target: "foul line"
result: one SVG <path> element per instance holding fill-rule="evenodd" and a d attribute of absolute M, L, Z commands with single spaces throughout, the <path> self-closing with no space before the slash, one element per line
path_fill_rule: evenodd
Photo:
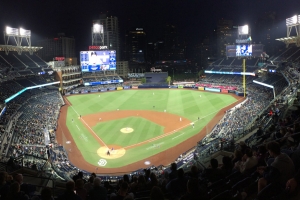
<path fill-rule="evenodd" d="M 108 148 L 108 147 L 104 141 L 93 131 L 93 129 L 84 121 L 85 120 L 81 118 L 81 120 L 91 131 L 104 145 L 104 146 Z M 69 104 L 70 107 L 75 111 L 78 116 L 79 117 L 80 117 L 79 113 L 74 109 L 72 105 Z"/>

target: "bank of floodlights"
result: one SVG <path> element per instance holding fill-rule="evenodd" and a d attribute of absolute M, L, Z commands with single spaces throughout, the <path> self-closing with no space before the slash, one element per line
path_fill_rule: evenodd
<path fill-rule="evenodd" d="M 300 23 L 300 15 L 296 16 L 298 15 L 293 15 L 295 16 L 286 19 L 286 25 L 288 26 L 292 26 L 299 25 Z"/>
<path fill-rule="evenodd" d="M 93 25 L 93 33 L 103 33 L 103 25 L 97 24 L 98 23 L 94 24 Z"/>
<path fill-rule="evenodd" d="M 239 26 L 238 29 L 238 34 L 241 35 L 248 35 L 249 33 L 249 26 L 247 25 L 243 25 L 245 26 Z"/>
<path fill-rule="evenodd" d="M 6 35 L 11 36 L 18 36 L 19 34 L 19 29 L 18 28 L 6 27 L 6 31 L 5 29 Z"/>
<path fill-rule="evenodd" d="M 22 28 L 14 28 L 7 26 L 5 31 L 7 36 L 16 36 L 25 37 L 29 37 L 31 36 L 31 32 L 30 30 L 26 30 Z"/>
<path fill-rule="evenodd" d="M 31 47 L 31 32 L 32 31 L 21 28 L 14 28 L 7 26 L 5 29 L 4 33 L 5 45 L 8 45 L 9 43 L 10 38 L 12 38 L 16 44 L 18 46 L 22 46 L 22 40 L 25 39 L 26 41 L 28 46 Z M 19 50 L 21 51 L 22 50 L 18 49 Z M 19 51 L 17 52 L 20 53 Z"/>
<path fill-rule="evenodd" d="M 30 30 L 26 30 L 22 28 L 20 28 L 19 31 L 19 36 L 26 37 L 30 37 L 31 35 L 31 31 Z"/>

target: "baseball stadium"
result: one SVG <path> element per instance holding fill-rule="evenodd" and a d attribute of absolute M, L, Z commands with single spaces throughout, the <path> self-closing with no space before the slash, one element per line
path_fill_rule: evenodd
<path fill-rule="evenodd" d="M 226 45 L 226 56 L 216 59 L 200 72 L 184 72 L 189 66 L 183 61 L 160 61 L 142 70 L 130 71 L 126 62 L 116 60 L 118 51 L 105 46 L 93 45 L 87 50 L 79 52 L 79 65 L 64 57 L 56 57 L 49 61 L 41 58 L 43 47 L 31 46 L 31 30 L 6 27 L 4 38 L 14 38 L 15 46 L 8 43 L 0 46 L 0 126 L 1 178 L 3 185 L 14 180 L 26 185 L 28 195 L 30 199 L 42 198 L 42 194 L 45 188 L 50 188 L 54 199 L 68 192 L 68 185 L 79 180 L 83 188 L 90 184 L 92 188 L 88 193 L 96 188 L 105 188 L 105 200 L 124 188 L 132 194 L 131 199 L 140 200 L 150 199 L 149 195 L 153 194 L 153 187 L 160 189 L 164 199 L 178 199 L 189 190 L 195 189 L 199 199 L 244 199 L 245 195 L 254 199 L 293 199 L 287 191 L 296 192 L 300 166 L 299 158 L 300 108 L 299 104 L 300 50 L 300 35 L 276 39 L 286 44 L 286 48 L 274 55 L 269 55 L 264 52 L 262 44 L 252 44 L 248 25 L 237 27 L 238 36 L 236 45 Z M 287 19 L 288 30 L 300 24 L 295 24 L 293 19 Z M 78 196 L 73 190 L 77 191 L 81 186 L 76 185 L 70 192 Z M 174 186 L 180 179 L 185 181 L 180 187 Z M 28 44 L 23 47 L 20 38 L 26 39 Z M 95 23 L 92 32 L 97 31 L 100 25 Z M 123 73 L 117 69 L 122 67 L 128 70 Z"/>

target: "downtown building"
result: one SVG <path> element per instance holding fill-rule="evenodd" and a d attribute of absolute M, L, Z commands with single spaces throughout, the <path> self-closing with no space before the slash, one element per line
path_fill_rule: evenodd
<path fill-rule="evenodd" d="M 237 30 L 235 29 L 233 29 L 233 21 L 231 20 L 225 20 L 223 19 L 218 21 L 216 32 L 217 42 L 216 48 L 217 52 L 216 54 L 218 58 L 221 58 L 226 56 L 226 45 L 233 44 L 235 44 L 235 41 L 237 37 Z"/>
<path fill-rule="evenodd" d="M 103 26 L 103 38 L 101 42 L 101 44 L 96 44 L 94 45 L 107 46 L 108 51 L 109 50 L 116 50 L 116 60 L 119 61 L 120 61 L 120 52 L 121 54 L 120 47 L 120 42 L 119 29 L 118 18 L 114 16 L 109 16 L 109 17 L 105 14 L 101 14 L 99 17 L 99 19 L 93 20 L 93 24 L 99 24 Z"/>
<path fill-rule="evenodd" d="M 37 42 L 38 46 L 44 47 L 37 54 L 44 60 L 48 62 L 51 61 L 56 60 L 54 59 L 58 57 L 61 58 L 65 61 L 65 65 L 77 65 L 77 60 L 75 48 L 75 39 L 71 37 L 66 37 L 64 33 L 59 33 L 57 37 L 44 39 Z"/>
<path fill-rule="evenodd" d="M 132 30 L 128 31 L 127 32 L 125 36 L 125 41 L 124 50 L 125 60 L 127 60 L 131 72 L 134 72 L 141 73 L 145 72 L 147 65 L 147 58 L 146 60 L 147 54 L 147 43 L 146 34 L 143 28 L 133 28 Z"/>

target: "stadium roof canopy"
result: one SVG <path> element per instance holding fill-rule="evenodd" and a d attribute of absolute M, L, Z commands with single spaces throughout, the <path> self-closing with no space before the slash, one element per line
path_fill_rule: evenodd
<path fill-rule="evenodd" d="M 300 47 L 300 35 L 298 36 L 293 36 L 281 38 L 275 39 L 278 41 L 284 42 L 287 46 L 290 44 L 296 44 L 297 47 Z"/>
<path fill-rule="evenodd" d="M 0 51 L 5 51 L 7 55 L 10 52 L 18 52 L 18 54 L 21 54 L 23 52 L 30 52 L 28 53 L 33 54 L 33 52 L 37 52 L 39 50 L 43 48 L 43 47 L 26 46 L 22 46 L 6 45 L 0 45 Z"/>

